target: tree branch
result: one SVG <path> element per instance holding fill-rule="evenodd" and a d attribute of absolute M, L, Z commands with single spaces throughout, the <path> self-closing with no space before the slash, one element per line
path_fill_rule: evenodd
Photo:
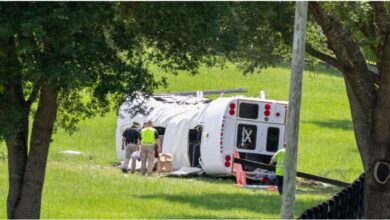
<path fill-rule="evenodd" d="M 336 68 L 341 70 L 340 66 L 337 61 L 337 59 L 331 56 L 321 52 L 313 48 L 310 44 L 306 44 L 306 52 L 312 56 L 325 62 L 331 65 Z"/>
<path fill-rule="evenodd" d="M 374 39 L 376 37 L 375 34 L 375 25 L 374 27 L 373 23 L 367 23 L 363 21 L 360 20 L 358 25 L 357 25 L 359 29 L 366 37 L 370 39 Z"/>
<path fill-rule="evenodd" d="M 388 29 L 388 27 L 386 19 L 386 14 L 385 9 L 384 2 L 380 1 L 370 1 L 370 4 L 374 12 L 375 17 L 379 35 L 383 38 L 385 35 Z"/>
<path fill-rule="evenodd" d="M 376 1 L 378 2 L 370 2 L 370 5 L 372 9 L 372 12 L 377 28 L 375 28 L 375 32 L 379 38 L 381 43 L 377 45 L 376 50 L 374 51 L 379 61 L 380 59 L 381 61 L 383 54 L 383 48 L 386 43 L 387 45 L 386 39 L 387 41 L 386 35 L 388 31 L 388 26 L 386 18 L 386 14 L 385 9 L 384 2 Z M 381 72 L 381 70 L 378 71 Z"/>
<path fill-rule="evenodd" d="M 353 91 L 367 116 L 371 114 L 373 105 L 374 105 L 376 98 L 375 88 L 373 78 L 369 70 L 365 59 L 357 43 L 350 32 L 345 29 L 341 23 L 334 18 L 334 17 L 324 10 L 318 2 L 310 2 L 309 7 L 310 12 L 323 31 L 334 53 L 342 71 L 347 78 Z"/>
<path fill-rule="evenodd" d="M 310 44 L 306 44 L 306 52 L 310 55 L 325 62 L 341 71 L 343 71 L 341 67 L 338 63 L 337 59 L 331 56 L 321 52 L 313 48 Z M 375 84 L 378 84 L 379 82 L 379 73 L 376 71 L 369 70 L 371 76 Z"/>
<path fill-rule="evenodd" d="M 40 90 L 42 84 L 42 80 L 39 80 L 34 83 L 32 91 L 27 101 L 27 105 L 30 106 L 31 106 L 31 105 L 36 99 Z"/>
<path fill-rule="evenodd" d="M 363 21 L 359 21 L 359 22 L 357 25 L 360 31 L 366 38 L 372 40 L 370 41 L 375 41 L 377 37 L 376 34 L 377 31 L 373 23 L 367 23 Z M 374 45 L 370 44 L 369 47 L 370 49 L 377 58 L 379 58 L 381 53 L 380 50 L 381 46 L 377 45 Z"/>

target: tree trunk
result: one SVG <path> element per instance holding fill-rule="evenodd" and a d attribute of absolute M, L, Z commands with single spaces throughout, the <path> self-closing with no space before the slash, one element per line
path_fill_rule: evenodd
<path fill-rule="evenodd" d="M 371 174 L 367 173 L 366 177 L 366 181 L 364 191 L 364 217 L 368 219 L 389 219 L 390 217 L 390 191 L 381 189 L 374 186 L 373 185 L 373 178 Z"/>
<path fill-rule="evenodd" d="M 30 148 L 24 174 L 21 195 L 14 211 L 11 215 L 12 218 L 31 218 L 38 219 L 40 216 L 41 200 L 48 154 L 52 133 L 57 111 L 57 98 L 58 92 L 50 84 L 43 84 L 40 95 L 38 109 L 34 119 L 32 130 L 30 145 Z"/>
<path fill-rule="evenodd" d="M 7 218 L 13 218 L 12 214 L 14 211 L 19 201 L 20 196 L 21 196 L 23 180 L 27 158 L 27 151 L 28 123 L 28 114 L 22 117 L 21 124 L 21 129 L 14 137 L 6 139 L 6 143 L 8 152 L 8 163 L 9 183 L 9 187 L 7 201 Z"/>
<path fill-rule="evenodd" d="M 8 157 L 9 187 L 7 201 L 7 217 L 12 219 L 12 215 L 19 201 L 21 194 L 24 174 L 27 161 L 28 142 L 29 122 L 29 115 L 30 107 L 24 100 L 22 86 L 22 82 L 15 80 L 10 80 L 12 81 L 5 85 L 6 89 L 4 96 L 6 102 L 14 106 L 14 108 L 18 113 L 12 116 L 17 120 L 12 124 L 16 126 L 14 133 L 6 136 L 5 140 L 8 152 Z M 9 111 L 8 109 L 2 109 L 0 111 Z"/>
<path fill-rule="evenodd" d="M 388 33 L 384 39 L 384 43 L 378 46 L 382 52 L 378 54 L 379 85 L 375 85 L 373 76 L 368 69 L 366 62 L 362 53 L 352 34 L 334 17 L 323 9 L 319 3 L 315 2 L 310 2 L 310 10 L 317 23 L 320 25 L 337 59 L 340 68 L 344 74 L 351 111 L 356 141 L 359 149 L 365 170 L 366 176 L 364 192 L 364 218 L 390 218 L 390 180 L 386 179 L 390 176 L 390 116 L 389 112 L 390 106 L 390 36 Z"/>
<path fill-rule="evenodd" d="M 372 144 L 369 150 L 369 166 L 366 172 L 366 178 L 364 192 L 364 198 L 365 218 L 371 219 L 373 218 L 378 219 L 383 218 L 390 219 L 390 181 L 383 183 L 378 182 L 378 179 L 383 180 L 390 175 L 390 169 L 385 167 L 386 165 L 383 166 L 384 170 L 383 169 L 381 173 L 374 169 L 377 165 L 382 163 L 389 165 L 390 163 L 390 149 L 389 147 L 390 135 L 388 123 L 390 122 L 388 114 L 387 117 L 375 118 L 379 119 L 374 121 L 374 129 L 371 141 Z"/>
<path fill-rule="evenodd" d="M 364 191 L 364 217 L 368 219 L 390 218 L 390 195 L 389 186 L 380 184 L 378 184 L 373 175 L 373 168 L 377 161 L 390 161 L 389 147 L 388 144 L 389 136 L 388 125 L 386 128 L 387 121 L 389 121 L 388 117 L 380 117 L 376 116 L 377 119 L 373 121 L 370 127 L 369 122 L 353 93 L 348 82 L 346 81 L 347 92 L 349 99 L 356 142 L 358 147 L 366 175 L 366 179 Z M 382 136 L 383 141 L 379 140 L 378 136 Z"/>
<path fill-rule="evenodd" d="M 378 66 L 379 74 L 379 83 L 378 96 L 373 115 L 372 137 L 371 146 L 369 150 L 369 168 L 366 173 L 365 198 L 365 217 L 370 218 L 390 218 L 390 180 L 386 180 L 386 178 L 390 178 L 390 116 L 389 112 L 390 108 L 390 35 L 387 33 L 382 49 L 382 57 L 380 57 L 380 66 Z"/>
<path fill-rule="evenodd" d="M 355 138 L 364 170 L 367 170 L 369 161 L 369 149 L 371 144 L 370 137 L 369 121 L 355 95 L 347 79 L 344 77 L 351 114 L 354 133 Z"/>

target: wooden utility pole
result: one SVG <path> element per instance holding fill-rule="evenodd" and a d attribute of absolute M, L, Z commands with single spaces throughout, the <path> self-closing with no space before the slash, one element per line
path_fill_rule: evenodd
<path fill-rule="evenodd" d="M 281 219 L 293 219 L 294 217 L 296 181 L 297 155 L 298 138 L 299 128 L 300 108 L 302 88 L 302 76 L 304 65 L 305 41 L 305 37 L 307 17 L 307 9 L 308 3 L 303 1 L 298 1 L 296 4 L 295 16 L 294 33 L 291 67 L 291 72 L 289 96 L 288 118 L 286 132 L 286 142 L 287 144 L 284 165 L 284 174 L 283 191 L 281 213 Z"/>

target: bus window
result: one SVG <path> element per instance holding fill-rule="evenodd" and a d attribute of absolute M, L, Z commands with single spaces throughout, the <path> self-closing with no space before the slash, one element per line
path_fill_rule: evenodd
<path fill-rule="evenodd" d="M 197 143 L 198 141 L 198 131 L 194 129 L 189 129 L 188 138 L 189 143 Z"/>
<path fill-rule="evenodd" d="M 202 133 L 202 126 L 198 126 L 193 129 L 189 129 L 188 136 L 188 153 L 190 165 L 191 167 L 195 167 L 199 166 L 200 150 L 201 139 Z"/>
<path fill-rule="evenodd" d="M 156 126 L 158 127 L 153 127 L 156 129 L 159 136 L 160 142 L 161 152 L 162 150 L 164 140 L 165 130 L 167 130 L 163 127 Z M 156 149 L 155 155 L 159 156 L 158 155 L 158 153 Z"/>
<path fill-rule="evenodd" d="M 237 148 L 241 149 L 250 150 L 255 150 L 256 146 L 256 140 L 257 130 L 257 126 L 253 125 L 244 124 L 240 124 L 238 125 L 237 136 Z"/>
<path fill-rule="evenodd" d="M 280 132 L 279 128 L 273 127 L 269 127 L 267 132 L 267 136 L 266 151 L 271 152 L 276 152 L 278 150 L 279 140 L 279 136 Z"/>
<path fill-rule="evenodd" d="M 167 130 L 163 127 L 153 127 L 158 131 L 156 132 L 160 135 L 165 135 L 165 130 Z"/>
<path fill-rule="evenodd" d="M 239 117 L 241 118 L 252 119 L 256 119 L 258 118 L 259 108 L 258 104 L 248 103 L 240 103 L 239 108 Z"/>

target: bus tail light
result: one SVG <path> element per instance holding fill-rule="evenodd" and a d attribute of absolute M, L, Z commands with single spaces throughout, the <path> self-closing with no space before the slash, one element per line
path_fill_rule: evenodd
<path fill-rule="evenodd" d="M 232 157 L 230 155 L 226 155 L 225 158 L 225 163 L 224 164 L 226 168 L 227 166 L 227 168 L 231 166 L 231 161 Z"/>
<path fill-rule="evenodd" d="M 226 155 L 225 157 L 225 161 L 229 161 L 230 163 L 231 157 L 230 155 Z"/>
<path fill-rule="evenodd" d="M 230 103 L 229 108 L 230 108 L 229 113 L 232 117 L 233 116 L 235 115 L 235 111 L 236 105 L 235 103 Z"/>
<path fill-rule="evenodd" d="M 264 116 L 268 117 L 270 115 L 270 111 L 271 105 L 269 104 L 265 104 L 264 107 L 265 111 L 264 112 Z"/>

